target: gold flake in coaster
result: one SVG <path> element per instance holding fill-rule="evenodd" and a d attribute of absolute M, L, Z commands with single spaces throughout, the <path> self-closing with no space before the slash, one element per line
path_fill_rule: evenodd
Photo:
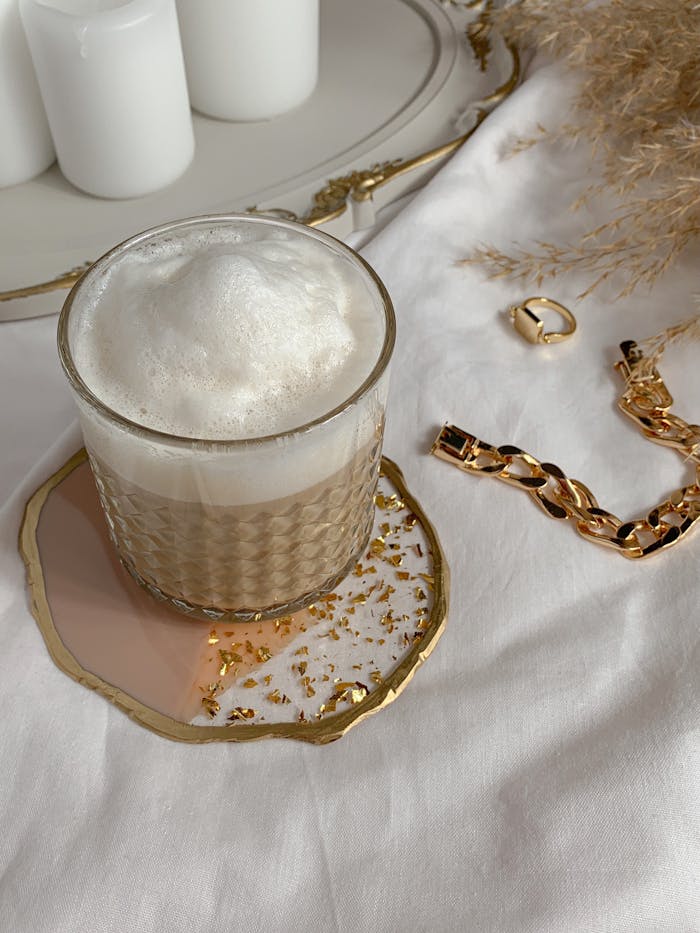
<path fill-rule="evenodd" d="M 106 697 L 140 724 L 164 736 L 188 742 L 242 741 L 273 737 L 295 738 L 319 744 L 336 740 L 357 723 L 395 699 L 437 643 L 447 619 L 448 571 L 435 531 L 406 487 L 399 467 L 383 457 L 376 502 L 375 522 L 369 545 L 351 573 L 330 595 L 296 614 L 263 622 L 215 624 L 193 621 L 147 595 L 122 568 L 110 542 L 85 452 L 81 450 L 36 491 L 27 504 L 19 538 L 34 614 L 53 660 L 69 676 Z"/>

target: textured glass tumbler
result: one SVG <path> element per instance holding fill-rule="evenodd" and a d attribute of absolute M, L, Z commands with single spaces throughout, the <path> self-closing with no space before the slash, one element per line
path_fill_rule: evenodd
<path fill-rule="evenodd" d="M 350 571 L 367 544 L 373 522 L 374 498 L 380 463 L 389 366 L 395 338 L 395 320 L 390 300 L 379 278 L 357 254 L 330 236 L 297 224 L 253 215 L 215 215 L 184 220 L 142 233 L 119 245 L 95 263 L 67 297 L 58 325 L 59 355 L 78 406 L 84 439 L 110 535 L 122 563 L 134 578 L 153 595 L 194 618 L 237 621 L 276 617 L 300 609 L 327 593 Z M 343 403 L 314 420 L 288 431 L 247 439 L 196 439 L 164 433 L 133 422 L 102 402 L 84 382 L 74 360 L 75 341 L 79 339 L 78 323 L 106 270 L 129 250 L 142 250 L 196 231 L 215 238 L 217 230 L 244 229 L 256 224 L 256 233 L 306 237 L 344 263 L 381 327 L 382 341 L 370 351 L 366 378 Z"/>

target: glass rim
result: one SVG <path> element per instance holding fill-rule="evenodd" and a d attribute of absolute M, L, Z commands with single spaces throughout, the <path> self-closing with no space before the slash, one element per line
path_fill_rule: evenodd
<path fill-rule="evenodd" d="M 76 394 L 107 420 L 132 433 L 157 441 L 190 448 L 228 449 L 269 442 L 302 434 L 332 421 L 354 405 L 376 385 L 388 367 L 395 346 L 396 320 L 392 302 L 384 284 L 371 266 L 353 249 L 329 234 L 301 223 L 263 214 L 227 213 L 196 215 L 149 228 L 120 242 L 94 261 L 71 289 L 61 309 L 57 332 L 58 354 L 64 373 Z M 317 240 L 348 259 L 367 278 L 378 294 L 384 314 L 384 338 L 379 356 L 367 377 L 345 400 L 316 418 L 284 431 L 242 438 L 215 438 L 193 437 L 162 431 L 134 421 L 107 405 L 84 382 L 74 362 L 68 336 L 69 318 L 76 299 L 95 277 L 126 251 L 155 236 L 182 228 L 231 223 L 233 222 L 251 223 L 286 228 Z"/>

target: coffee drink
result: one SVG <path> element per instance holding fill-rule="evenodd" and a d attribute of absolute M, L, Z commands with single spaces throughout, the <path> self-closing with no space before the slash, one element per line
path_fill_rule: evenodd
<path fill-rule="evenodd" d="M 341 243 L 310 229 L 258 216 L 195 218 L 142 234 L 121 245 L 95 264 L 69 296 L 58 328 L 62 362 L 76 394 L 85 440 L 111 535 L 123 563 L 140 583 L 181 610 L 205 618 L 269 616 L 291 611 L 331 589 L 353 564 L 366 543 L 372 523 L 373 499 L 380 456 L 389 362 L 394 340 L 393 312 L 381 283 L 363 261 Z"/>

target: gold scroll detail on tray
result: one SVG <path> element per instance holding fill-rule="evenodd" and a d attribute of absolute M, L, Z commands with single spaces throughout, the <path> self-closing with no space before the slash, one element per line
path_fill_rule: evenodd
<path fill-rule="evenodd" d="M 0 292 L 0 302 L 30 297 L 63 289 L 70 289 L 92 265 L 92 261 L 86 261 L 81 264 L 51 280 L 33 285 Z"/>
<path fill-rule="evenodd" d="M 518 51 L 514 46 L 507 45 L 512 61 L 511 74 L 505 82 L 475 107 L 475 123 L 467 132 L 448 142 L 407 160 L 399 159 L 378 163 L 366 170 L 356 170 L 345 175 L 329 180 L 325 186 L 313 196 L 311 208 L 303 215 L 280 209 L 261 209 L 261 214 L 272 214 L 312 226 L 319 226 L 336 218 L 346 211 L 348 199 L 360 203 L 371 199 L 375 191 L 400 176 L 437 161 L 448 157 L 458 150 L 474 133 L 492 110 L 515 90 L 520 80 L 520 59 Z M 250 208 L 250 212 L 258 212 L 256 208 Z"/>
<path fill-rule="evenodd" d="M 443 427 L 432 448 L 432 454 L 468 472 L 492 476 L 528 492 L 535 502 L 552 518 L 572 521 L 579 534 L 589 540 L 614 549 L 628 559 L 644 558 L 669 548 L 683 538 L 700 521 L 700 425 L 691 425 L 669 411 L 673 399 L 657 370 L 646 373 L 641 366 L 644 358 L 635 341 L 625 341 L 620 346 L 624 358 L 614 366 L 626 381 L 625 390 L 618 402 L 619 409 L 632 420 L 650 441 L 676 449 L 684 460 L 693 462 L 696 481 L 677 490 L 642 518 L 624 521 L 601 507 L 589 489 L 580 481 L 570 478 L 556 465 L 540 461 L 512 444 L 495 447 L 452 425 Z"/>

